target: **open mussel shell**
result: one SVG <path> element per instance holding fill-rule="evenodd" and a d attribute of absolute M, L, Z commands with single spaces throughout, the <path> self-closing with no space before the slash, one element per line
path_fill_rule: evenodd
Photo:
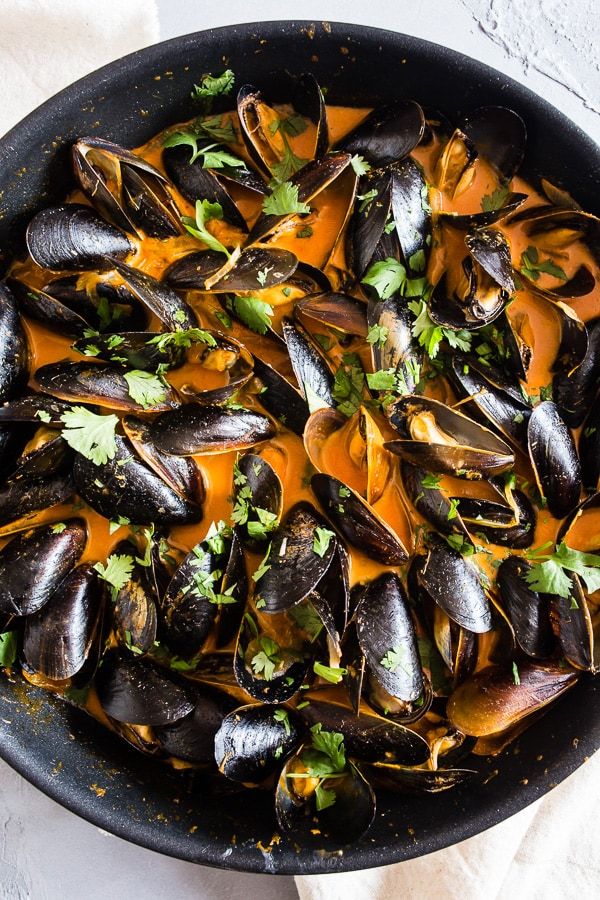
<path fill-rule="evenodd" d="M 26 237 L 28 251 L 35 263 L 43 268 L 56 271 L 91 268 L 105 269 L 112 267 L 107 257 L 125 258 L 134 248 L 128 237 L 94 213 L 89 207 L 76 204 L 70 204 L 42 210 L 32 218 L 27 228 Z"/>
<path fill-rule="evenodd" d="M 537 238 L 536 243 L 549 251 L 553 251 L 567 247 L 579 240 L 588 245 L 594 257 L 598 257 L 598 241 L 600 233 L 600 219 L 592 214 L 579 209 L 558 207 L 551 205 L 543 205 L 528 208 L 514 217 L 511 222 L 524 222 L 524 231 L 528 236 Z"/>
<path fill-rule="evenodd" d="M 267 678 L 253 671 L 253 661 L 256 654 L 260 653 L 263 646 L 261 640 L 265 635 L 261 633 L 255 619 L 247 612 L 242 621 L 238 636 L 234 658 L 234 672 L 236 680 L 240 687 L 253 698 L 267 704 L 283 703 L 290 699 L 300 688 L 307 676 L 310 660 L 309 656 L 298 650 L 292 650 L 275 644 L 279 661 L 271 677 Z"/>
<path fill-rule="evenodd" d="M 311 478 L 311 486 L 326 514 L 346 541 L 371 558 L 388 565 L 397 565 L 407 561 L 409 553 L 400 539 L 363 499 L 359 494 L 334 477 L 323 473 L 318 473 Z"/>
<path fill-rule="evenodd" d="M 177 683 L 164 672 L 145 659 L 116 653 L 105 657 L 96 675 L 95 684 L 101 706 L 107 715 L 119 722 L 135 725 L 163 726 L 178 721 L 193 711 L 194 705 L 184 688 Z"/>
<path fill-rule="evenodd" d="M 36 515 L 54 506 L 68 501 L 76 491 L 70 472 L 64 474 L 52 474 L 46 477 L 34 478 L 22 478 L 18 480 L 10 480 L 0 487 L 0 535 L 8 534 L 26 528 L 31 524 L 35 524 Z"/>
<path fill-rule="evenodd" d="M 431 486 L 431 481 L 424 483 L 431 474 L 426 470 L 403 461 L 401 465 L 402 480 L 410 501 L 421 515 L 443 534 L 460 534 L 465 538 L 470 537 L 460 515 L 460 507 L 452 513 L 452 506 L 446 493 L 439 488 Z"/>
<path fill-rule="evenodd" d="M 397 574 L 389 573 L 381 576 L 363 587 L 360 600 L 355 613 L 357 634 L 359 645 L 366 658 L 370 673 L 390 696 L 408 702 L 416 701 L 423 693 L 423 678 L 414 629 L 408 605 L 408 599 Z"/>
<path fill-rule="evenodd" d="M 572 436 L 553 401 L 544 401 L 536 406 L 531 414 L 528 426 L 528 442 L 530 459 L 541 495 L 547 500 L 548 508 L 555 518 L 563 518 L 572 511 L 579 501 L 582 484 L 581 468 Z"/>
<path fill-rule="evenodd" d="M 132 415 L 126 415 L 122 420 L 122 425 L 126 435 L 141 458 L 161 479 L 183 498 L 191 503 L 202 504 L 205 496 L 204 484 L 200 470 L 193 459 L 164 453 L 153 443 L 149 423 Z"/>
<path fill-rule="evenodd" d="M 157 413 L 172 409 L 177 404 L 176 395 L 173 389 L 167 386 L 164 387 L 164 397 L 150 406 L 137 403 L 130 394 L 128 383 L 120 366 L 81 362 L 61 362 L 45 365 L 35 371 L 35 379 L 42 390 L 64 400 L 74 403 L 88 403 L 111 409 Z"/>
<path fill-rule="evenodd" d="M 243 344 L 233 338 L 214 332 L 213 335 L 214 345 L 198 343 L 192 359 L 197 369 L 197 381 L 180 385 L 179 391 L 182 395 L 206 403 L 219 403 L 226 400 L 242 388 L 253 376 L 253 357 Z M 215 373 L 225 382 L 219 386 L 205 386 L 202 382 L 204 373 L 208 376 L 208 385 L 210 385 Z"/>
<path fill-rule="evenodd" d="M 185 685 L 190 698 L 195 704 L 192 712 L 172 723 L 154 727 L 154 735 L 163 751 L 176 758 L 200 765 L 214 765 L 215 755 L 215 737 L 225 716 L 233 710 L 237 704 L 235 700 L 222 691 L 199 683 Z"/>
<path fill-rule="evenodd" d="M 26 393 L 0 406 L 0 423 L 30 423 L 38 425 L 42 422 L 52 428 L 62 428 L 64 423 L 61 417 L 72 408 L 72 404 L 58 399 L 54 397 L 36 392 Z"/>
<path fill-rule="evenodd" d="M 117 334 L 102 334 L 81 338 L 73 343 L 73 349 L 83 355 L 133 369 L 154 372 L 161 366 L 172 368 L 182 365 L 185 360 L 185 350 L 171 343 L 157 344 L 152 341 L 160 336 L 160 332 L 147 332 L 121 332 Z"/>
<path fill-rule="evenodd" d="M 487 228 L 477 228 L 469 231 L 465 237 L 465 243 L 472 257 L 475 261 L 497 285 L 510 294 L 514 293 L 516 287 L 513 275 L 510 247 L 506 238 L 499 230 Z"/>
<path fill-rule="evenodd" d="M 503 603 L 514 630 L 516 640 L 525 654 L 535 659 L 546 659 L 552 655 L 555 645 L 550 620 L 550 605 L 549 598 L 534 591 L 526 584 L 525 575 L 533 568 L 528 561 L 518 556 L 510 556 L 502 561 L 497 573 L 497 582 Z"/>
<path fill-rule="evenodd" d="M 600 394 L 593 402 L 579 439 L 579 455 L 581 464 L 583 484 L 586 490 L 593 493 L 600 489 Z M 0 418 L 3 412 L 0 407 Z"/>
<path fill-rule="evenodd" d="M 474 165 L 477 156 L 477 152 L 473 144 L 461 130 L 457 127 L 446 143 L 437 161 L 434 173 L 434 183 L 438 189 L 452 198 L 461 194 L 471 185 L 475 174 Z"/>
<path fill-rule="evenodd" d="M 477 109 L 464 119 L 461 126 L 463 132 L 473 144 L 478 154 L 491 164 L 503 180 L 510 181 L 516 173 L 523 159 L 527 137 L 525 125 L 521 117 L 511 109 L 499 106 L 485 106 Z"/>
<path fill-rule="evenodd" d="M 476 770 L 464 769 L 425 769 L 413 768 L 382 761 L 373 763 L 369 766 L 368 774 L 375 784 L 385 790 L 398 792 L 417 796 L 426 793 L 439 793 L 463 784 L 476 778 L 478 774 Z"/>
<path fill-rule="evenodd" d="M 408 156 L 421 140 L 425 126 L 425 118 L 422 108 L 414 101 L 400 100 L 386 106 L 377 108 L 366 117 L 341 143 L 340 148 L 351 154 L 363 156 L 372 166 L 378 168 Z"/>
<path fill-rule="evenodd" d="M 552 388 L 553 398 L 558 407 L 564 421 L 571 428 L 577 428 L 582 425 L 600 385 L 600 317 L 586 324 L 588 340 L 586 354 L 578 367 L 570 374 L 563 370 L 556 372 L 553 379 Z"/>
<path fill-rule="evenodd" d="M 224 267 L 224 256 L 211 250 L 198 251 L 184 256 L 167 269 L 164 277 L 170 286 L 178 290 L 198 290 L 219 293 L 256 292 L 288 281 L 297 268 L 298 258 L 288 250 L 259 246 L 249 246 L 242 250 L 231 266 Z"/>
<path fill-rule="evenodd" d="M 488 210 L 462 214 L 450 211 L 440 211 L 439 216 L 440 222 L 453 228 L 460 230 L 487 228 L 510 216 L 528 199 L 528 195 L 524 193 L 510 192 L 499 208 Z"/>
<path fill-rule="evenodd" d="M 247 233 L 248 227 L 245 220 L 228 190 L 221 180 L 221 169 L 204 168 L 204 157 L 200 157 L 192 162 L 190 145 L 185 146 L 165 146 L 162 157 L 166 171 L 180 192 L 193 205 L 199 197 L 214 203 L 219 203 L 223 212 L 223 218 L 232 225 Z M 199 150 L 202 146 L 214 148 L 215 141 L 207 137 L 202 144 L 199 139 Z M 266 192 L 266 185 L 262 188 Z"/>
<path fill-rule="evenodd" d="M 432 471 L 472 478 L 499 474 L 511 468 L 514 463 L 514 456 L 508 445 L 488 429 L 458 411 L 434 399 L 414 395 L 400 398 L 388 410 L 388 416 L 392 425 L 401 433 L 403 439 L 386 442 L 385 447 L 409 462 Z"/>
<path fill-rule="evenodd" d="M 313 74 L 308 71 L 298 76 L 293 86 L 292 103 L 294 110 L 309 119 L 316 128 L 315 145 L 313 155 L 316 160 L 321 157 L 327 152 L 329 145 L 329 133 L 327 117 L 327 111 L 323 93 L 317 80 Z"/>
<path fill-rule="evenodd" d="M 336 331 L 361 337 L 366 338 L 368 330 L 365 305 L 348 294 L 338 292 L 328 291 L 320 293 L 310 294 L 295 304 L 294 309 L 294 315 L 308 320 L 314 325 L 323 325 Z"/>
<path fill-rule="evenodd" d="M 157 593 L 151 568 L 140 564 L 136 557 L 129 578 L 113 597 L 114 606 L 113 611 L 114 622 L 120 643 L 124 645 L 130 645 L 145 653 L 151 650 L 156 639 L 157 631 Z M 135 556 L 135 549 L 128 541 L 122 541 L 116 549 L 114 553 Z"/>
<path fill-rule="evenodd" d="M 113 283 L 114 277 L 113 272 L 107 272 L 100 281 L 97 272 L 93 271 L 52 278 L 44 287 L 42 292 L 35 295 L 27 288 L 30 307 L 34 306 L 34 315 L 47 327 L 61 333 L 66 333 L 60 325 L 71 312 L 83 318 L 87 324 L 87 328 L 98 332 L 137 331 L 144 329 L 148 323 L 148 311 L 135 294 L 123 283 Z M 116 261 L 111 260 L 111 266 Z"/>
<path fill-rule="evenodd" d="M 221 590 L 228 598 L 228 602 L 220 605 L 215 630 L 215 647 L 222 648 L 229 644 L 237 634 L 244 613 L 248 592 L 248 579 L 245 558 L 242 546 L 237 534 L 233 532 L 228 556 L 221 582 Z"/>
<path fill-rule="evenodd" d="M 301 392 L 307 401 L 309 407 L 315 403 L 331 407 L 335 406 L 332 392 L 334 382 L 334 378 L 328 363 L 323 354 L 319 351 L 307 332 L 297 324 L 288 319 L 284 319 L 282 323 L 284 337 L 293 371 L 298 383 Z"/>
<path fill-rule="evenodd" d="M 487 597 L 474 567 L 469 564 L 460 553 L 440 542 L 429 549 L 426 561 L 418 575 L 419 584 L 432 600 L 438 604 L 455 623 L 468 630 L 477 633 L 485 633 L 492 629 L 492 619 L 490 607 Z"/>
<path fill-rule="evenodd" d="M 490 667 L 476 673 L 457 688 L 448 701 L 447 714 L 452 724 L 465 734 L 480 737 L 496 734 L 514 726 L 524 718 L 537 712 L 559 697 L 577 682 L 578 676 L 576 672 L 553 663 L 535 664 L 527 662 L 519 664 L 519 683 L 516 684 L 511 668 Z"/>
<path fill-rule="evenodd" d="M 309 785 L 315 779 L 294 778 L 294 773 L 305 774 L 305 767 L 297 754 L 288 761 L 282 771 L 276 789 L 275 806 L 278 825 L 294 843 L 324 851 L 339 851 L 340 847 L 354 844 L 368 831 L 374 819 L 376 806 L 374 792 L 357 767 L 349 760 L 342 776 L 330 779 L 324 778 L 322 785 L 325 790 L 335 790 L 335 803 L 317 812 L 314 788 Z"/>
<path fill-rule="evenodd" d="M 0 281 L 0 403 L 11 400 L 19 390 L 26 385 L 28 376 L 29 358 L 27 339 L 22 325 L 16 300 L 14 295 L 6 283 Z"/>
<path fill-rule="evenodd" d="M 453 384 L 464 398 L 468 398 L 483 415 L 514 445 L 524 450 L 527 445 L 527 425 L 532 409 L 525 400 L 516 382 L 491 364 L 485 368 L 472 356 L 454 355 L 449 375 Z"/>
<path fill-rule="evenodd" d="M 92 566 L 78 566 L 71 571 L 54 592 L 48 602 L 37 612 L 26 619 L 23 643 L 23 654 L 28 665 L 36 672 L 53 681 L 61 681 L 73 677 L 83 668 L 89 656 L 100 625 L 104 603 L 105 593 L 97 574 Z"/>
<path fill-rule="evenodd" d="M 8 481 L 15 482 L 27 479 L 45 478 L 52 475 L 69 473 L 75 453 L 56 430 L 42 425 L 34 433 L 30 440 L 24 445 L 15 461 L 15 467 L 10 473 Z"/>
<path fill-rule="evenodd" d="M 471 534 L 497 545 L 506 546 L 516 549 L 522 549 L 531 546 L 534 538 L 536 521 L 535 509 L 522 491 L 512 491 L 510 504 L 484 499 L 464 497 L 456 498 L 462 521 Z"/>
<path fill-rule="evenodd" d="M 264 603 L 264 611 L 268 613 L 282 612 L 302 601 L 316 588 L 331 563 L 336 545 L 335 537 L 330 539 L 326 550 L 321 555 L 312 548 L 317 537 L 317 528 L 326 528 L 327 523 L 312 505 L 305 501 L 300 501 L 290 510 L 273 536 L 269 558 L 270 567 L 261 578 L 256 593 Z"/>
<path fill-rule="evenodd" d="M 231 780 L 247 784 L 258 784 L 277 771 L 285 760 L 297 747 L 300 741 L 299 723 L 294 713 L 281 707 L 266 707 L 259 705 L 248 705 L 237 709 L 227 715 L 223 720 L 215 737 L 214 748 L 214 757 L 220 772 Z"/>
<path fill-rule="evenodd" d="M 350 164 L 351 157 L 348 153 L 338 152 L 311 161 L 290 178 L 289 182 L 297 188 L 298 202 L 307 204 L 336 180 Z M 280 215 L 268 214 L 262 211 L 252 228 L 248 239 L 251 243 L 263 240 L 276 229 L 293 217 L 297 213 L 287 213 Z"/>
<path fill-rule="evenodd" d="M 234 507 L 239 497 L 249 513 L 245 522 L 238 522 L 238 532 L 243 544 L 251 549 L 261 549 L 272 528 L 260 529 L 253 528 L 252 523 L 262 524 L 258 510 L 265 511 L 275 517 L 276 524 L 281 516 L 283 501 L 283 488 L 280 478 L 267 460 L 253 453 L 247 453 L 238 460 L 234 486 Z"/>
<path fill-rule="evenodd" d="M 28 316 L 40 322 L 46 327 L 59 333 L 70 337 L 81 338 L 91 324 L 84 316 L 84 311 L 79 312 L 72 309 L 45 291 L 27 285 L 15 279 L 10 279 L 10 285 L 14 293 L 18 298 L 21 310 Z"/>
<path fill-rule="evenodd" d="M 220 554 L 215 553 L 205 541 L 193 548 L 185 557 L 174 573 L 164 593 L 161 604 L 162 621 L 161 633 L 170 648 L 186 657 L 191 657 L 198 653 L 212 630 L 217 617 L 218 608 L 197 586 L 211 581 L 211 576 L 221 579 L 223 559 Z M 218 591 L 219 583 L 211 583 L 214 591 Z"/>
<path fill-rule="evenodd" d="M 85 522 L 78 519 L 68 519 L 64 524 L 64 528 L 46 525 L 19 534 L 0 550 L 0 613 L 28 616 L 36 612 L 45 605 L 64 579 L 77 563 L 84 550 L 87 538 Z"/>
<path fill-rule="evenodd" d="M 164 175 L 141 157 L 109 141 L 95 137 L 82 137 L 72 147 L 73 170 L 80 186 L 100 214 L 118 228 L 139 234 L 139 227 L 154 237 L 168 237 L 181 233 L 180 214 L 168 190 L 168 182 Z"/>
<path fill-rule="evenodd" d="M 99 513 L 109 519 L 116 520 L 120 516 L 138 524 L 188 524 L 200 521 L 202 514 L 202 507 L 185 500 L 150 469 L 137 458 L 129 441 L 116 434 L 116 452 L 114 458 L 101 465 L 96 465 L 78 453 L 74 465 L 73 474 L 79 495 Z"/>
<path fill-rule="evenodd" d="M 280 160 L 284 153 L 285 145 L 277 127 L 271 128 L 272 124 L 278 121 L 279 115 L 267 102 L 262 93 L 254 85 L 246 84 L 239 89 L 237 96 L 237 110 L 243 141 L 252 160 L 263 173 L 270 178 L 272 169 Z"/>
<path fill-rule="evenodd" d="M 420 166 L 412 158 L 408 157 L 391 165 L 391 207 L 395 228 L 395 233 L 400 245 L 404 262 L 409 272 L 416 276 L 423 276 L 426 268 L 426 259 L 431 241 L 431 211 L 427 198 L 427 184 Z"/>
<path fill-rule="evenodd" d="M 154 278 L 141 270 L 122 263 L 118 259 L 112 258 L 111 264 L 128 288 L 169 330 L 173 331 L 197 327 L 198 323 L 195 314 L 189 305 L 167 284 Z"/>
<path fill-rule="evenodd" d="M 250 409 L 242 408 L 230 408 L 194 402 L 161 415 L 151 424 L 150 438 L 160 450 L 166 453 L 184 456 L 220 453 L 252 447 L 274 436 L 276 428 L 268 417 Z"/>
<path fill-rule="evenodd" d="M 389 169 L 372 171 L 363 176 L 359 183 L 358 196 L 365 199 L 357 205 L 353 214 L 349 235 L 350 243 L 348 248 L 353 270 L 357 278 L 361 279 L 373 258 L 381 240 L 390 216 L 392 197 L 392 176 Z M 374 190 L 375 194 L 372 200 L 367 200 Z"/>
<path fill-rule="evenodd" d="M 268 412 L 301 438 L 310 415 L 308 404 L 300 392 L 294 387 L 273 367 L 254 355 L 254 373 L 263 386 L 257 395 L 257 399 Z M 0 407 L 0 422 L 2 417 L 2 411 Z"/>
<path fill-rule="evenodd" d="M 339 697 L 331 697 L 327 688 L 322 691 L 312 691 L 305 696 L 309 703 L 301 711 L 301 717 L 310 727 L 320 722 L 325 730 L 344 734 L 345 747 L 349 755 L 358 759 L 373 762 L 384 759 L 408 766 L 419 765 L 428 761 L 430 755 L 428 743 L 423 737 L 403 724 L 362 708 L 358 713 L 340 701 Z"/>

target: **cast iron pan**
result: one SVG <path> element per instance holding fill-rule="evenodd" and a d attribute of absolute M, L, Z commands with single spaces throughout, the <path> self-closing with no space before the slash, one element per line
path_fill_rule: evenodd
<path fill-rule="evenodd" d="M 366 838 L 342 853 L 325 856 L 302 851 L 284 840 L 270 843 L 276 830 L 271 795 L 259 791 L 214 795 L 197 773 L 175 773 L 128 748 L 88 717 L 21 681 L 13 682 L 0 678 L 0 755 L 27 779 L 64 806 L 106 830 L 151 849 L 194 862 L 246 871 L 303 874 L 343 871 L 382 865 L 429 853 L 474 835 L 510 816 L 543 795 L 577 768 L 600 746 L 599 684 L 586 677 L 500 757 L 480 760 L 482 784 L 431 796 L 379 795 L 377 820 Z M 445 113 L 450 119 L 484 104 L 509 105 L 525 118 L 529 135 L 525 172 L 531 177 L 542 174 L 565 187 L 590 211 L 600 215 L 600 150 L 582 131 L 538 96 L 483 64 L 422 40 L 386 31 L 341 24 L 278 22 L 230 27 L 177 38 L 123 58 L 72 85 L 35 111 L 0 141 L 0 246 L 6 254 L 20 247 L 24 223 L 38 207 L 59 201 L 72 186 L 67 156 L 71 141 L 81 134 L 98 134 L 133 148 L 165 126 L 196 114 L 189 93 L 202 72 L 222 70 L 225 63 L 235 71 L 239 83 L 251 82 L 277 92 L 281 70 L 312 71 L 327 89 L 329 102 L 367 105 L 406 96 Z"/>

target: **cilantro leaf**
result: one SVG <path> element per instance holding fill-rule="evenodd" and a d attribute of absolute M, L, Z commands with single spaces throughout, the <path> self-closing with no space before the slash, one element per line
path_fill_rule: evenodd
<path fill-rule="evenodd" d="M 311 642 L 314 642 L 321 632 L 324 626 L 322 620 L 312 604 L 308 600 L 293 607 L 289 610 L 289 614 L 297 625 L 308 634 Z"/>
<path fill-rule="evenodd" d="M 567 546 L 565 542 L 561 542 L 552 554 L 541 554 L 536 550 L 528 554 L 533 564 L 530 570 L 525 573 L 524 578 L 528 585 L 536 592 L 554 594 L 567 599 L 572 593 L 573 589 L 571 579 L 567 572 L 571 572 L 578 575 L 584 582 L 589 593 L 600 590 L 600 555 L 577 551 Z"/>
<path fill-rule="evenodd" d="M 264 335 L 271 329 L 271 318 L 273 315 L 273 307 L 266 302 L 255 296 L 239 296 L 237 295 L 231 298 L 231 303 L 234 311 L 243 323 L 254 332 Z"/>
<path fill-rule="evenodd" d="M 335 374 L 332 395 L 336 403 L 338 411 L 349 417 L 355 413 L 362 403 L 365 375 L 359 358 L 355 355 L 346 354 L 342 360 L 342 364 Z"/>
<path fill-rule="evenodd" d="M 408 675 L 410 671 L 406 668 L 407 658 L 407 649 L 403 644 L 389 649 L 379 663 L 385 668 L 392 672 L 401 669 Z"/>
<path fill-rule="evenodd" d="M 195 343 L 203 343 L 211 347 L 215 347 L 217 343 L 214 337 L 208 331 L 198 328 L 190 328 L 173 332 L 163 332 L 146 341 L 148 345 L 155 345 L 158 350 L 162 351 L 169 347 L 188 349 Z"/>
<path fill-rule="evenodd" d="M 424 347 L 429 357 L 433 360 L 437 357 L 442 340 L 446 339 L 451 347 L 465 352 L 469 350 L 471 346 L 472 335 L 467 330 L 455 330 L 438 325 L 430 318 L 426 301 L 422 299 L 408 302 L 408 308 L 417 316 L 412 326 L 413 336 L 418 339 L 419 346 Z"/>
<path fill-rule="evenodd" d="M 321 723 L 317 723 L 310 729 L 312 737 L 312 748 L 328 757 L 330 765 L 330 774 L 342 772 L 346 766 L 346 760 L 344 744 L 344 737 L 342 733 L 324 731 Z"/>
<path fill-rule="evenodd" d="M 317 661 L 314 661 L 313 668 L 314 673 L 330 683 L 339 684 L 347 673 L 347 669 L 339 667 L 329 667 Z"/>
<path fill-rule="evenodd" d="M 268 681 L 272 680 L 275 672 L 276 667 L 280 662 L 279 654 L 280 648 L 278 644 L 271 638 L 266 635 L 261 635 L 257 640 L 258 645 L 261 649 L 254 655 L 251 661 L 252 668 L 255 675 L 263 675 L 264 679 Z"/>
<path fill-rule="evenodd" d="M 314 553 L 322 559 L 329 548 L 331 541 L 331 539 L 335 537 L 335 533 L 328 529 L 317 526 L 315 530 L 312 549 Z"/>
<path fill-rule="evenodd" d="M 200 120 L 196 120 L 195 127 L 201 132 L 205 133 L 220 143 L 236 143 L 236 130 L 232 122 L 224 117 L 216 116 L 217 117 L 207 118 Z"/>
<path fill-rule="evenodd" d="M 500 185 L 489 194 L 483 196 L 481 200 L 481 208 L 483 212 L 487 212 L 497 210 L 502 208 L 509 194 L 509 188 L 508 183 Z"/>
<path fill-rule="evenodd" d="M 133 570 L 134 564 L 134 560 L 132 556 L 125 554 L 112 554 L 107 559 L 106 566 L 98 561 L 93 567 L 99 574 L 102 579 L 112 586 L 114 593 L 122 589 L 129 580 Z"/>
<path fill-rule="evenodd" d="M 278 216 L 292 214 L 304 214 L 310 212 L 310 206 L 303 202 L 299 201 L 298 194 L 298 186 L 293 184 L 289 181 L 284 181 L 274 186 L 270 194 L 264 199 L 262 207 L 263 211 L 266 215 L 273 215 Z"/>
<path fill-rule="evenodd" d="M 388 299 L 401 289 L 406 281 L 406 270 L 402 264 L 392 257 L 377 261 L 370 266 L 362 280 L 362 283 L 372 286 L 377 293 L 380 299 Z"/>
<path fill-rule="evenodd" d="M 359 177 L 368 173 L 371 169 L 371 165 L 360 155 L 355 155 L 351 158 L 350 163 L 356 175 Z"/>
<path fill-rule="evenodd" d="M 223 213 L 222 206 L 218 202 L 212 203 L 208 200 L 196 200 L 195 211 L 195 219 L 187 216 L 182 217 L 182 222 L 187 231 L 194 237 L 206 244 L 208 248 L 224 254 L 229 258 L 231 255 L 228 249 L 215 237 L 206 228 L 207 223 L 212 220 L 219 220 L 223 219 Z"/>
<path fill-rule="evenodd" d="M 115 458 L 116 450 L 115 429 L 119 421 L 117 415 L 98 415 L 81 406 L 74 406 L 60 417 L 65 426 L 61 433 L 63 438 L 70 447 L 75 450 L 98 466 L 103 465 L 110 459 Z"/>
<path fill-rule="evenodd" d="M 273 717 L 276 722 L 282 723 L 288 736 L 292 735 L 291 734 L 291 730 L 288 711 L 282 708 L 275 710 Z"/>
<path fill-rule="evenodd" d="M 233 88 L 235 80 L 234 72 L 227 68 L 220 76 L 213 76 L 208 73 L 204 74 L 201 79 L 200 85 L 194 85 L 194 89 L 191 95 L 193 99 L 205 101 L 216 96 L 230 94 Z"/>
<path fill-rule="evenodd" d="M 541 273 L 545 273 L 566 281 L 567 276 L 563 269 L 555 264 L 550 258 L 542 261 L 539 257 L 538 249 L 534 246 L 530 245 L 521 255 L 520 268 L 521 273 L 531 280 L 538 281 Z"/>
<path fill-rule="evenodd" d="M 142 370 L 132 370 L 123 374 L 128 386 L 128 392 L 131 398 L 145 409 L 150 408 L 164 402 L 167 395 L 166 389 L 164 383 L 158 375 Z"/>
<path fill-rule="evenodd" d="M 380 347 L 384 345 L 389 335 L 389 328 L 385 326 L 377 324 L 375 324 L 369 327 L 367 337 L 366 339 L 369 344 L 373 345 L 377 344 Z"/>
<path fill-rule="evenodd" d="M 12 666 L 16 659 L 17 653 L 17 631 L 7 631 L 0 634 L 0 667 L 8 667 Z"/>

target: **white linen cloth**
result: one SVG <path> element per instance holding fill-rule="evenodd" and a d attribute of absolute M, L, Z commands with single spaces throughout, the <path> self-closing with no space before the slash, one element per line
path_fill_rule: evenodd
<path fill-rule="evenodd" d="M 598 852 L 598 811 L 600 803 L 600 753 L 540 801 L 495 828 L 453 847 L 422 858 L 387 867 L 337 875 L 305 876 L 295 878 L 300 900 L 438 900 L 490 900 L 513 897 L 523 900 L 596 900 L 600 895 L 600 856 Z M 98 3 L 87 0 L 0 0 L 0 135 L 18 122 L 23 116 L 60 89 L 105 63 L 159 39 L 157 10 L 153 0 L 102 0 Z M 260 10 L 256 8 L 250 18 L 259 18 Z"/>

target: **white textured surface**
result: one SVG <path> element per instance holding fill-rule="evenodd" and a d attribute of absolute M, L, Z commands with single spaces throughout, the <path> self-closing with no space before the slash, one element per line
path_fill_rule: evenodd
<path fill-rule="evenodd" d="M 306 0 L 291 7 L 278 0 L 228 0 L 227 4 L 195 0 L 158 0 L 161 37 L 165 38 L 209 27 L 295 15 L 306 19 L 347 21 L 393 29 L 432 40 L 480 59 L 524 83 L 554 104 L 600 142 L 600 18 L 597 0 L 366 0 Z M 0 900 L 130 900 L 277 900 L 298 897 L 292 879 L 219 872 L 162 857 L 107 835 L 55 805 L 0 762 Z M 300 890 L 303 898 L 366 900 L 378 896 L 420 898 L 455 897 L 464 900 L 501 897 L 590 900 L 600 895 L 599 871 L 580 856 L 576 862 L 587 874 L 564 878 L 567 856 L 575 854 L 579 835 L 596 833 L 598 797 L 588 791 L 577 804 L 563 805 L 579 777 L 575 776 L 552 796 L 555 823 L 534 826 L 524 846 L 518 847 L 520 836 L 539 808 L 522 813 L 516 831 L 514 820 L 447 853 L 443 851 L 413 864 L 412 888 L 396 867 L 381 873 L 303 881 Z M 108 20 L 120 6 L 113 0 L 85 4 L 79 0 L 0 0 L 0 73 L 0 98 L 5 106 L 8 92 L 22 103 L 21 114 L 65 84 L 59 54 L 76 55 L 69 70 L 79 76 L 125 51 L 118 42 L 100 42 L 86 53 L 51 38 L 73 22 L 76 8 L 81 36 L 107 33 Z M 146 2 L 144 23 L 132 16 L 132 0 L 121 0 L 123 47 L 131 50 L 142 44 L 153 22 L 153 3 Z M 494 848 L 506 859 L 505 878 L 488 879 Z M 453 891 L 435 879 L 436 865 L 452 872 Z M 473 870 L 479 878 L 480 891 L 468 893 L 460 888 Z M 14 82 L 15 62 L 28 62 L 26 85 Z M 512 857 L 528 864 L 509 869 Z M 565 854 L 566 832 L 572 835 Z"/>

